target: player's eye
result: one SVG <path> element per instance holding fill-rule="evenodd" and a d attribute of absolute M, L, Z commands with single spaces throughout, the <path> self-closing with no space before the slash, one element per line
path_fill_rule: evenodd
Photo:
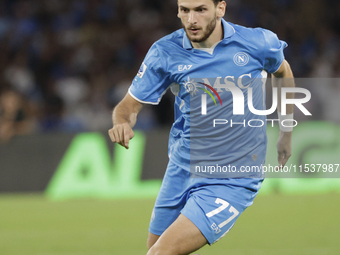
<path fill-rule="evenodd" d="M 195 10 L 198 12 L 202 12 L 206 11 L 206 8 L 199 8 Z"/>
<path fill-rule="evenodd" d="M 189 9 L 185 8 L 181 8 L 181 11 L 185 13 L 188 13 L 189 11 Z"/>

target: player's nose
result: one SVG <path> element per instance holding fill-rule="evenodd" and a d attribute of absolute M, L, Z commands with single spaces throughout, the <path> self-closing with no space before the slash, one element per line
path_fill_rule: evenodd
<path fill-rule="evenodd" d="M 194 12 L 190 11 L 188 17 L 188 23 L 194 24 L 195 22 L 196 24 L 196 20 L 195 13 Z"/>

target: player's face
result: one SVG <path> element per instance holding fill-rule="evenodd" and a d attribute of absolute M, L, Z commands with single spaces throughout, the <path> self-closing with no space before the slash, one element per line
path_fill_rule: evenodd
<path fill-rule="evenodd" d="M 215 6 L 212 0 L 178 0 L 178 16 L 181 20 L 183 26 L 190 41 L 197 43 L 202 42 L 208 39 L 215 29 L 218 17 L 217 13 L 219 10 L 219 6 Z"/>

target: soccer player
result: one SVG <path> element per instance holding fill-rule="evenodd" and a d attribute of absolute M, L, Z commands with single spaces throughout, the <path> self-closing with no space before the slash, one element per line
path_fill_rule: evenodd
<path fill-rule="evenodd" d="M 223 18 L 226 8 L 226 2 L 221 0 L 178 0 L 178 16 L 181 20 L 183 28 L 159 40 L 152 45 L 143 62 L 126 95 L 113 111 L 113 128 L 109 130 L 110 139 L 128 149 L 130 139 L 134 137 L 133 127 L 143 104 L 157 104 L 169 87 L 175 96 L 175 120 L 170 132 L 169 145 L 169 163 L 152 213 L 147 244 L 149 250 L 147 255 L 162 254 L 189 254 L 207 244 L 212 244 L 220 239 L 232 228 L 240 214 L 251 205 L 261 186 L 263 179 L 262 173 L 245 172 L 240 169 L 249 166 L 260 168 L 264 164 L 266 149 L 266 120 L 264 115 L 255 115 L 248 107 L 247 101 L 251 96 L 253 107 L 258 110 L 265 110 L 265 79 L 268 73 L 273 73 L 273 87 L 294 87 L 292 71 L 283 54 L 286 43 L 279 40 L 273 32 L 260 28 L 252 29 L 226 22 Z M 279 165 L 285 165 L 291 153 L 291 129 L 280 126 L 280 133 L 277 144 Z M 292 117 L 293 109 L 292 105 L 287 105 L 287 116 L 282 116 L 280 120 Z M 215 171 L 222 168 L 226 170 L 215 175 Z"/>

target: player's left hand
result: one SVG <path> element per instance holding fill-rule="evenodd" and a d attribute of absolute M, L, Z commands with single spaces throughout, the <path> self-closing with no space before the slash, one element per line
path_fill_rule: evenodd
<path fill-rule="evenodd" d="M 280 131 L 280 132 L 276 147 L 277 147 L 278 155 L 278 162 L 280 167 L 286 166 L 285 165 L 290 157 L 292 152 L 291 145 L 292 132 L 286 132 Z"/>

